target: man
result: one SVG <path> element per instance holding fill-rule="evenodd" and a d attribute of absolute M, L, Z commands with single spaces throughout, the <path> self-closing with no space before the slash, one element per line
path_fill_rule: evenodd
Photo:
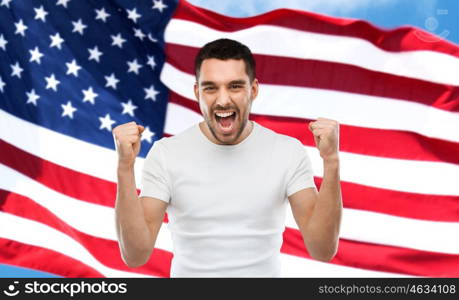
<path fill-rule="evenodd" d="M 255 61 L 249 49 L 238 42 L 227 39 L 220 39 L 203 46 L 195 60 L 196 81 L 194 91 L 205 120 L 177 135 L 157 141 L 147 155 L 142 175 L 141 194 L 137 197 L 133 166 L 140 147 L 140 136 L 144 128 L 132 122 L 118 126 L 113 131 L 119 156 L 116 213 L 117 234 L 123 259 L 130 268 L 146 264 L 152 251 L 167 208 L 174 249 L 171 271 L 171 277 L 276 277 L 280 275 L 280 249 L 288 198 L 296 222 L 302 234 L 306 247 L 313 258 L 323 261 L 332 259 L 337 250 L 342 207 L 339 177 L 339 159 L 338 152 L 339 130 L 337 121 L 321 118 L 309 124 L 324 164 L 324 173 L 320 193 L 315 188 L 310 160 L 302 144 L 296 139 L 275 133 L 248 119 L 252 102 L 257 96 L 259 85 L 255 75 Z"/>

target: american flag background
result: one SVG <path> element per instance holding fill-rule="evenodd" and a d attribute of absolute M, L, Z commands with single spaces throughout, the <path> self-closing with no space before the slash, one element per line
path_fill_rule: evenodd
<path fill-rule="evenodd" d="M 185 1 L 149 0 L 78 0 L 0 0 L 0 263 L 30 268 L 68 277 L 169 277 L 173 248 L 165 219 L 149 263 L 131 270 L 122 262 L 116 238 L 113 207 L 116 195 L 116 156 L 111 130 L 119 124 L 134 121 L 145 126 L 140 154 L 136 162 L 137 184 L 146 154 L 154 142 L 164 136 L 174 135 L 202 120 L 192 89 L 194 82 L 193 60 L 200 46 L 221 36 L 238 40 L 250 47 L 256 58 L 260 92 L 252 107 L 251 119 L 279 133 L 295 137 L 303 143 L 311 158 L 317 187 L 321 185 L 322 162 L 306 123 L 319 117 L 334 119 L 340 123 L 341 184 L 344 209 L 338 254 L 329 264 L 311 260 L 289 210 L 281 253 L 284 277 L 393 277 L 404 276 L 459 277 L 459 46 L 410 26 L 384 31 L 364 21 L 328 17 L 303 11 L 282 9 L 249 18 L 232 18 L 194 6 Z"/>

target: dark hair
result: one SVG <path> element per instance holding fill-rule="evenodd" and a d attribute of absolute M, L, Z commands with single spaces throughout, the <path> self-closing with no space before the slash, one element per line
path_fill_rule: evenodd
<path fill-rule="evenodd" d="M 235 59 L 237 60 L 242 59 L 245 64 L 245 69 L 248 76 L 251 82 L 255 77 L 255 61 L 253 56 L 249 48 L 243 44 L 237 41 L 229 39 L 224 38 L 222 39 L 218 39 L 208 43 L 201 48 L 198 53 L 195 59 L 195 69 L 196 79 L 198 79 L 201 65 L 204 60 L 207 59 L 214 58 L 222 60 Z"/>

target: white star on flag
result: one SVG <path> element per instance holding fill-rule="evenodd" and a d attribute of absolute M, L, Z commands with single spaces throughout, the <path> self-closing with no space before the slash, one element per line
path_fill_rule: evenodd
<path fill-rule="evenodd" d="M 79 18 L 77 22 L 73 22 L 72 20 L 72 23 L 74 27 L 72 31 L 73 32 L 77 32 L 81 34 L 82 36 L 83 34 L 83 32 L 86 27 L 87 29 L 87 25 L 83 24 L 81 19 L 80 20 Z"/>
<path fill-rule="evenodd" d="M 9 8 L 9 3 L 13 0 L 2 0 L 1 4 L 0 5 L 3 6 L 7 6 L 5 7 Z"/>
<path fill-rule="evenodd" d="M 146 36 L 140 29 L 134 28 L 134 36 L 138 37 L 142 42 L 143 40 Z"/>
<path fill-rule="evenodd" d="M 89 60 L 96 60 L 94 61 L 99 62 L 101 61 L 99 59 L 101 55 L 103 55 L 103 53 L 99 51 L 97 46 L 96 46 L 92 49 L 89 48 L 88 50 L 90 53 Z"/>
<path fill-rule="evenodd" d="M 62 104 L 61 105 L 63 112 L 61 116 L 62 117 L 68 116 L 69 118 L 73 119 L 73 113 L 78 110 L 72 106 L 71 101 L 68 101 L 66 105 Z"/>
<path fill-rule="evenodd" d="M 1 34 L 0 37 L 0 48 L 2 48 L 5 52 L 6 50 L 6 48 L 5 47 L 8 42 L 9 41 L 5 40 L 3 34 Z"/>
<path fill-rule="evenodd" d="M 133 20 L 134 23 L 137 23 L 137 19 L 141 17 L 141 15 L 137 13 L 137 9 L 135 8 L 134 8 L 131 10 L 127 9 L 128 17 L 129 19 Z"/>
<path fill-rule="evenodd" d="M 146 126 L 144 131 L 142 132 L 141 137 L 141 141 L 142 141 L 146 140 L 148 143 L 152 143 L 152 138 L 155 134 L 156 133 L 150 131 L 149 126 Z"/>
<path fill-rule="evenodd" d="M 158 9 L 162 14 L 163 10 L 163 9 L 167 8 L 167 4 L 166 6 L 162 1 L 163 0 L 153 0 L 154 4 L 152 8 L 153 9 Z"/>
<path fill-rule="evenodd" d="M 107 82 L 105 86 L 106 87 L 111 87 L 116 90 L 116 85 L 117 85 L 119 81 L 114 75 L 114 73 L 113 73 L 109 76 L 104 76 Z"/>
<path fill-rule="evenodd" d="M 54 73 L 50 75 L 52 76 L 46 77 L 45 78 L 46 82 L 47 80 L 47 84 L 46 89 L 51 89 L 55 91 L 56 93 L 57 89 L 57 85 L 60 84 L 60 80 L 59 82 L 55 77 Z"/>
<path fill-rule="evenodd" d="M 122 38 L 121 34 L 119 33 L 115 36 L 111 35 L 111 37 L 113 41 L 111 45 L 114 46 L 116 45 L 117 46 L 120 48 L 122 48 L 122 45 L 125 41 L 126 43 L 126 40 Z"/>
<path fill-rule="evenodd" d="M 60 35 L 61 34 L 57 33 L 53 36 L 54 35 L 50 35 L 50 37 L 52 41 L 50 45 L 50 47 L 58 47 L 56 48 L 61 49 L 61 45 L 64 41 L 60 36 Z"/>
<path fill-rule="evenodd" d="M 36 48 L 32 50 L 29 50 L 30 54 L 31 54 L 31 58 L 30 58 L 29 62 L 33 62 L 34 61 L 38 63 L 39 64 L 41 64 L 41 57 L 44 55 L 39 51 L 38 47 L 34 47 Z"/>
<path fill-rule="evenodd" d="M 137 63 L 137 59 L 135 59 L 131 62 L 128 61 L 127 63 L 129 67 L 128 72 L 129 74 L 129 72 L 133 72 L 137 75 L 138 75 L 140 67 L 141 69 L 142 67 L 143 66 Z"/>
<path fill-rule="evenodd" d="M 105 128 L 106 129 L 110 132 L 111 132 L 113 123 L 117 123 L 113 120 L 111 120 L 110 115 L 107 113 L 104 118 L 100 117 L 99 118 L 99 119 L 101 123 L 99 130 L 100 128 L 101 130 Z"/>
<path fill-rule="evenodd" d="M 155 56 L 147 56 L 148 59 L 147 64 L 148 65 L 153 69 L 155 68 L 156 64 L 154 57 Z"/>
<path fill-rule="evenodd" d="M 26 92 L 26 94 L 28 98 L 26 104 L 32 103 L 35 106 L 37 106 L 37 101 L 40 97 L 39 94 L 38 96 L 33 88 L 30 92 Z"/>
<path fill-rule="evenodd" d="M 15 65 L 11 65 L 12 71 L 11 76 L 15 76 L 19 78 L 21 78 L 21 74 L 23 71 L 24 70 L 20 67 L 19 62 L 16 62 Z"/>
<path fill-rule="evenodd" d="M 3 81 L 1 77 L 0 78 L 0 90 L 3 94 L 4 88 L 5 84 L 6 85 Z"/>
<path fill-rule="evenodd" d="M 98 20 L 100 19 L 101 20 L 104 22 L 106 22 L 106 19 L 111 15 L 106 12 L 104 7 L 103 7 L 99 10 L 95 9 L 96 13 L 97 14 L 95 19 Z"/>
<path fill-rule="evenodd" d="M 66 8 L 67 8 L 67 3 L 71 0 L 58 0 L 56 4 L 57 5 L 61 5 Z"/>
<path fill-rule="evenodd" d="M 66 75 L 72 74 L 76 77 L 78 77 L 78 72 L 81 68 L 80 66 L 76 64 L 76 60 L 74 58 L 71 63 L 66 63 L 66 65 L 68 69 Z"/>
<path fill-rule="evenodd" d="M 125 102 L 121 102 L 121 104 L 123 108 L 123 113 L 122 111 L 123 116 L 125 114 L 131 115 L 129 116 L 134 117 L 134 110 L 137 109 L 137 105 L 136 107 L 132 102 L 132 100 L 128 100 L 128 102 L 124 103 Z"/>
<path fill-rule="evenodd" d="M 25 25 L 24 24 L 22 19 L 20 19 L 19 22 L 15 23 L 14 23 L 16 27 L 16 29 L 15 34 L 19 34 L 23 36 L 24 38 L 25 34 L 25 29 L 26 31 L 28 27 Z"/>
<path fill-rule="evenodd" d="M 83 102 L 89 102 L 94 105 L 95 104 L 95 100 L 94 100 L 98 95 L 98 94 L 94 92 L 92 87 L 91 86 L 86 90 L 82 90 L 84 97 Z"/>
<path fill-rule="evenodd" d="M 159 92 L 155 90 L 153 85 L 152 85 L 147 89 L 148 88 L 144 88 L 145 94 L 145 99 L 150 99 L 154 101 L 156 101 L 156 96 Z"/>
<path fill-rule="evenodd" d="M 34 8 L 35 12 L 36 12 L 35 19 L 39 19 L 43 21 L 44 22 L 46 22 L 46 15 L 49 13 L 43 9 L 43 6 L 40 6 L 40 8 Z"/>

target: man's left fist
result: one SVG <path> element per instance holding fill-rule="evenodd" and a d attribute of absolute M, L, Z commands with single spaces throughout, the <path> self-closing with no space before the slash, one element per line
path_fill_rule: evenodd
<path fill-rule="evenodd" d="M 323 118 L 319 118 L 315 121 L 309 123 L 309 129 L 313 134 L 316 145 L 320 152 L 320 156 L 325 160 L 334 159 L 338 159 L 339 135 L 339 125 L 337 121 L 329 119 Z"/>

